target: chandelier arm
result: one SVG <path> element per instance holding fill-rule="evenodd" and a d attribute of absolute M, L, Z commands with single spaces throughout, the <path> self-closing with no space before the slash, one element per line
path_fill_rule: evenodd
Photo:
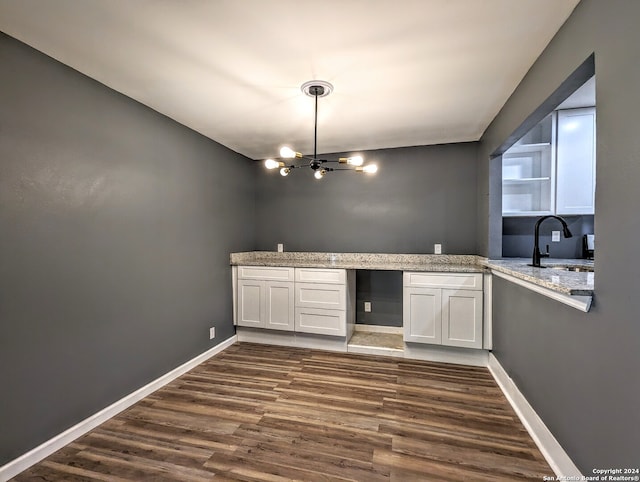
<path fill-rule="evenodd" d="M 296 160 L 310 160 L 308 161 L 316 160 L 315 158 L 310 156 L 301 155 L 297 157 L 296 156 Z M 292 158 L 290 158 L 279 157 L 275 159 L 280 159 L 284 161 L 282 162 L 286 162 L 290 160 Z"/>

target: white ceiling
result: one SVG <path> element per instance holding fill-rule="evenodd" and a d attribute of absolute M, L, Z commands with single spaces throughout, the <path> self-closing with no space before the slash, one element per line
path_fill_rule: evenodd
<path fill-rule="evenodd" d="M 319 100 L 318 151 L 332 152 L 477 140 L 541 52 L 580 0 L 100 0 L 0 0 L 0 29 L 52 57 L 252 159 L 274 156 L 284 142 L 305 153 L 313 151 L 313 100 L 300 92 L 301 83 L 318 78 L 334 83 L 334 93 Z"/>

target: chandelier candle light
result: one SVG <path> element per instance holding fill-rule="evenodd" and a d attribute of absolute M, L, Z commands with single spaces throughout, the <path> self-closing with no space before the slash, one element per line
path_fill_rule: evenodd
<path fill-rule="evenodd" d="M 327 172 L 338 171 L 353 171 L 371 174 L 377 172 L 377 165 L 373 164 L 362 165 L 364 164 L 363 156 L 355 156 L 343 158 L 338 158 L 337 160 L 319 159 L 317 155 L 317 129 L 318 97 L 324 97 L 330 94 L 334 88 L 329 82 L 318 80 L 314 80 L 303 83 L 301 90 L 307 95 L 315 98 L 314 137 L 314 148 L 313 157 L 305 156 L 284 145 L 280 150 L 280 159 L 293 160 L 289 161 L 269 159 L 264 160 L 266 169 L 280 169 L 281 176 L 286 176 L 294 169 L 304 167 L 310 167 L 314 172 L 314 177 L 321 180 Z M 336 163 L 341 167 L 326 167 L 327 163 Z M 300 162 L 300 164 L 295 164 L 295 162 Z"/>

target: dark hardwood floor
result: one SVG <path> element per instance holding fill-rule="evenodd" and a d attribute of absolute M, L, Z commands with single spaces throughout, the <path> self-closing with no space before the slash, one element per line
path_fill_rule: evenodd
<path fill-rule="evenodd" d="M 15 481 L 170 481 L 242 480 L 247 481 L 317 480 L 396 481 L 492 481 L 539 480 L 553 474 L 501 392 L 487 369 L 411 360 L 240 343 L 234 345 L 16 477 Z"/>

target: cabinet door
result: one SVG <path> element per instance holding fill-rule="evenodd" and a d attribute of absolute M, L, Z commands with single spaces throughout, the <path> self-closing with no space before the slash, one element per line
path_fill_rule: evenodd
<path fill-rule="evenodd" d="M 482 348 L 482 335 L 483 293 L 479 291 L 459 290 L 442 290 L 442 344 L 444 345 L 473 348 Z"/>
<path fill-rule="evenodd" d="M 557 136 L 557 191 L 556 210 L 557 214 L 594 214 L 595 184 L 595 108 L 563 110 L 558 111 Z"/>
<path fill-rule="evenodd" d="M 294 283 L 290 282 L 281 282 L 267 281 L 265 287 L 265 314 L 264 318 L 265 324 L 265 328 L 272 329 L 290 331 L 294 331 Z"/>
<path fill-rule="evenodd" d="M 238 280 L 238 326 L 254 327 L 259 328 L 265 328 L 265 323 L 263 314 L 265 310 L 265 281 L 255 280 Z"/>
<path fill-rule="evenodd" d="M 403 291 L 403 312 L 404 340 L 410 342 L 414 342 L 440 344 L 442 340 L 441 289 L 425 288 L 405 287 Z"/>

